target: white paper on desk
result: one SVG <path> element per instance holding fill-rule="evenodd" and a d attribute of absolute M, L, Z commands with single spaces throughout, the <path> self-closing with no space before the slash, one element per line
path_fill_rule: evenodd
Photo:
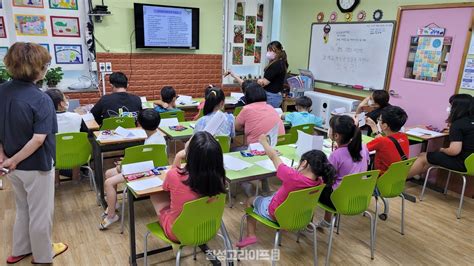
<path fill-rule="evenodd" d="M 253 151 L 263 152 L 265 151 L 263 147 L 260 143 L 251 143 L 250 145 L 249 143 L 248 150 Z"/>
<path fill-rule="evenodd" d="M 178 126 L 179 124 L 179 122 L 177 118 L 166 118 L 161 120 L 159 128 L 169 128 L 171 126 Z"/>
<path fill-rule="evenodd" d="M 424 135 L 430 135 L 435 137 L 438 136 L 442 135 L 443 134 L 435 131 L 433 131 L 429 130 L 420 128 L 413 128 L 408 131 L 409 132 L 415 132 L 422 133 Z"/>
<path fill-rule="evenodd" d="M 81 115 L 81 116 L 84 122 L 95 120 L 94 115 L 93 117 L 92 113 L 88 113 Z"/>
<path fill-rule="evenodd" d="M 280 117 L 283 113 L 283 110 L 280 108 L 274 108 L 275 110 L 278 114 Z"/>
<path fill-rule="evenodd" d="M 366 114 L 367 113 L 363 112 L 361 113 L 357 115 L 356 114 L 356 118 L 358 122 L 359 127 L 362 127 L 366 125 L 366 117 L 365 119 Z"/>
<path fill-rule="evenodd" d="M 135 137 L 135 136 L 132 131 L 131 131 L 120 126 L 114 130 L 114 133 L 124 138 L 130 138 Z"/>
<path fill-rule="evenodd" d="M 194 123 L 190 123 L 189 126 L 190 128 L 194 129 L 196 126 L 196 124 Z"/>
<path fill-rule="evenodd" d="M 236 100 L 238 100 L 236 101 L 240 100 L 240 98 L 244 97 L 244 93 L 235 92 L 231 92 L 231 95 L 230 96 Z"/>
<path fill-rule="evenodd" d="M 235 157 L 225 154 L 223 155 L 224 161 L 224 165 L 225 169 L 230 170 L 236 171 L 240 171 L 244 169 L 248 168 L 252 166 L 252 164 Z"/>
<path fill-rule="evenodd" d="M 162 186 L 163 182 L 159 177 L 154 177 L 152 178 L 148 178 L 140 180 L 129 182 L 128 185 L 132 190 L 137 191 L 141 191 L 154 188 L 161 186 Z"/>
<path fill-rule="evenodd" d="M 276 169 L 273 163 L 270 159 L 268 159 L 264 160 L 255 162 L 255 164 L 270 171 L 276 171 Z M 285 165 L 292 167 L 292 160 L 282 156 L 280 156 L 280 158 Z"/>
<path fill-rule="evenodd" d="M 230 98 L 226 98 L 225 100 L 225 104 L 237 104 L 238 100 L 239 99 Z"/>
<path fill-rule="evenodd" d="M 134 139 L 135 137 L 138 138 L 147 138 L 147 135 L 144 129 L 138 128 L 134 128 L 136 129 L 129 129 L 129 130 L 133 135 Z"/>
<path fill-rule="evenodd" d="M 143 161 L 145 162 L 140 162 L 128 164 L 125 164 L 121 166 L 122 168 L 122 174 L 124 175 L 128 175 L 146 172 L 151 170 L 154 168 L 154 164 L 153 161 Z"/>
<path fill-rule="evenodd" d="M 123 137 L 115 134 L 99 134 L 99 136 L 95 139 L 99 141 L 106 140 L 113 141 L 113 140 L 117 141 L 125 139 Z"/>
<path fill-rule="evenodd" d="M 152 102 L 142 102 L 142 109 L 154 108 L 154 103 Z"/>
<path fill-rule="evenodd" d="M 183 105 L 185 105 L 192 104 L 193 102 L 192 96 L 182 95 L 178 95 L 177 102 L 178 102 Z"/>
<path fill-rule="evenodd" d="M 143 97 L 140 97 L 142 103 L 147 102 L 147 98 L 145 96 L 141 96 Z"/>
<path fill-rule="evenodd" d="M 426 134 L 417 131 L 409 130 L 406 132 L 405 133 L 407 134 L 419 137 L 423 136 Z"/>
<path fill-rule="evenodd" d="M 209 121 L 204 129 L 204 130 L 214 136 L 218 131 L 221 125 L 225 122 L 226 118 L 225 114 L 223 112 L 219 111 L 217 111 Z"/>
<path fill-rule="evenodd" d="M 323 140 L 324 140 L 323 136 L 311 135 L 308 134 L 298 130 L 298 136 L 296 153 L 300 156 L 301 156 L 306 152 L 312 150 L 322 150 L 323 146 Z"/>
<path fill-rule="evenodd" d="M 344 107 L 339 107 L 341 108 L 337 108 L 333 110 L 333 113 L 338 114 L 342 114 L 346 112 L 346 108 Z"/>
<path fill-rule="evenodd" d="M 278 139 L 278 131 L 279 127 L 278 123 L 267 133 L 267 137 L 268 135 L 270 140 L 269 142 L 270 146 L 275 147 L 277 145 Z"/>

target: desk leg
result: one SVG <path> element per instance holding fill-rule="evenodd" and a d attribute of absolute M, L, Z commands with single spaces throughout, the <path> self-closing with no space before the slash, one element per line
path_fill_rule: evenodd
<path fill-rule="evenodd" d="M 99 193 L 99 204 L 105 209 L 107 208 L 107 204 L 105 200 L 104 191 L 104 187 L 103 166 L 103 162 L 101 148 L 97 141 L 93 140 L 93 154 L 94 164 L 95 178 L 98 191 L 95 193 Z"/>
<path fill-rule="evenodd" d="M 130 257 L 129 259 L 130 265 L 135 266 L 137 265 L 136 243 L 135 228 L 135 222 L 134 215 L 135 217 L 134 208 L 134 196 L 131 191 L 132 190 L 128 189 L 128 195 L 129 215 L 129 229 L 130 249 Z"/>

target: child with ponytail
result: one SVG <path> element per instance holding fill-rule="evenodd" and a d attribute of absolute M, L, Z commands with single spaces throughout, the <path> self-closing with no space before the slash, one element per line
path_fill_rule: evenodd
<path fill-rule="evenodd" d="M 260 196 L 249 198 L 247 203 L 249 207 L 253 207 L 255 213 L 272 221 L 276 221 L 274 214 L 275 210 L 286 200 L 290 192 L 320 185 L 324 183 L 328 186 L 332 186 L 335 176 L 335 170 L 328 160 L 326 156 L 322 151 L 312 150 L 305 153 L 301 156 L 300 162 L 298 168 L 294 169 L 284 164 L 275 150 L 268 143 L 266 135 L 260 135 L 259 140 L 268 156 L 272 161 L 277 171 L 276 176 L 282 181 L 282 185 L 274 195 L 266 197 Z M 256 230 L 256 220 L 248 216 L 247 221 L 247 236 L 236 244 L 237 247 L 241 248 L 257 243 Z"/>
<path fill-rule="evenodd" d="M 333 207 L 330 197 L 332 193 L 340 184 L 344 176 L 367 171 L 369 160 L 369 153 L 367 147 L 362 142 L 361 132 L 351 117 L 345 115 L 343 116 L 333 116 L 330 120 L 330 127 L 328 133 L 329 138 L 336 144 L 336 148 L 329 157 L 329 161 L 334 167 L 336 171 L 336 179 L 333 185 L 325 187 L 320 197 L 320 202 L 328 206 Z M 329 222 L 332 214 L 326 211 L 324 219 L 319 224 L 320 227 L 328 227 L 330 226 Z"/>
<path fill-rule="evenodd" d="M 220 112 L 223 110 L 225 103 L 225 97 L 224 93 L 221 89 L 216 87 L 209 88 L 209 90 L 205 99 L 205 103 L 203 109 L 203 116 L 197 122 L 194 131 L 194 133 L 204 130 L 209 122 L 213 119 L 217 119 L 216 114 L 223 115 L 225 119 L 221 120 L 221 121 L 217 131 L 215 135 L 220 135 L 233 137 L 235 136 L 234 115 Z"/>

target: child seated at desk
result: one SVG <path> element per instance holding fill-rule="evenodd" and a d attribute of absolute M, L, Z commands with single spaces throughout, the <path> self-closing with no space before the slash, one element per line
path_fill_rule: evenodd
<path fill-rule="evenodd" d="M 194 131 L 194 133 L 204 130 L 208 124 L 212 121 L 216 114 L 224 108 L 225 100 L 225 96 L 223 91 L 220 88 L 214 87 L 209 90 L 207 97 L 206 95 L 205 103 L 203 111 L 204 116 L 199 119 L 196 124 Z M 215 135 L 218 136 L 228 136 L 233 137 L 235 136 L 234 117 L 232 114 L 226 113 L 222 113 L 224 117 L 221 122 Z"/>
<path fill-rule="evenodd" d="M 374 90 L 372 94 L 364 99 L 358 106 L 356 110 L 356 114 L 359 114 L 363 112 L 367 112 L 365 117 L 368 117 L 375 121 L 379 118 L 381 112 L 385 107 L 390 106 L 389 102 L 390 96 L 388 92 L 384 90 Z M 370 136 L 373 132 L 368 125 L 361 128 L 364 129 L 368 129 L 368 135 Z"/>
<path fill-rule="evenodd" d="M 204 95 L 204 100 L 200 102 L 198 106 L 197 107 L 198 112 L 193 118 L 194 121 L 198 120 L 200 118 L 201 112 L 203 109 L 205 104 L 205 100 L 211 89 L 215 87 L 214 85 L 210 84 L 205 88 Z"/>
<path fill-rule="evenodd" d="M 119 220 L 119 216 L 115 213 L 117 198 L 117 185 L 125 182 L 125 179 L 121 172 L 120 162 L 117 167 L 107 170 L 105 174 L 104 190 L 107 196 L 107 203 L 108 207 L 105 212 L 101 216 L 102 220 L 99 226 L 99 230 L 104 230 L 114 223 Z M 143 109 L 138 116 L 138 123 L 145 131 L 147 135 L 147 138 L 144 143 L 145 145 L 150 144 L 161 144 L 166 145 L 165 139 L 157 129 L 161 119 L 159 113 L 158 113 L 152 109 Z"/>
<path fill-rule="evenodd" d="M 248 80 L 246 80 L 242 82 L 241 87 L 241 91 L 244 95 L 244 96 L 241 97 L 235 105 L 235 107 L 242 107 L 246 105 L 247 103 L 247 101 L 245 97 L 245 91 L 246 93 L 247 88 L 253 84 L 258 84 L 254 81 Z"/>
<path fill-rule="evenodd" d="M 255 213 L 269 220 L 276 222 L 275 211 L 286 199 L 290 192 L 320 185 L 324 182 L 327 186 L 331 186 L 334 180 L 335 175 L 335 171 L 333 167 L 329 162 L 326 156 L 322 151 L 314 150 L 306 152 L 302 155 L 298 168 L 294 169 L 284 164 L 275 150 L 269 145 L 266 135 L 260 135 L 259 140 L 264 148 L 266 153 L 274 165 L 277 170 L 276 176 L 282 181 L 282 185 L 274 195 L 266 197 L 260 196 L 252 197 L 247 201 L 248 207 L 253 207 Z M 247 232 L 246 237 L 239 241 L 235 246 L 242 248 L 254 244 L 258 241 L 256 234 L 256 220 L 248 216 L 247 221 Z"/>
<path fill-rule="evenodd" d="M 293 112 L 288 114 L 282 114 L 281 118 L 287 122 L 288 122 L 293 126 L 297 126 L 305 124 L 313 124 L 318 127 L 322 127 L 322 122 L 323 122 L 322 118 L 316 116 L 310 113 L 309 113 L 312 106 L 312 101 L 308 96 L 304 96 L 296 98 L 295 104 L 297 112 Z"/>
<path fill-rule="evenodd" d="M 449 115 L 446 121 L 449 125 L 449 146 L 446 148 L 442 148 L 438 151 L 419 154 L 417 159 L 411 168 L 409 173 L 409 177 L 421 174 L 427 171 L 431 165 L 436 165 L 457 171 L 464 172 L 467 170 L 464 162 L 466 158 L 474 152 L 474 100 L 472 96 L 467 94 L 459 94 L 457 95 L 453 95 L 450 99 L 451 106 L 447 108 L 448 113 Z"/>
<path fill-rule="evenodd" d="M 344 115 L 342 116 L 333 116 L 330 120 L 329 125 L 328 136 L 332 141 L 336 143 L 336 147 L 329 157 L 329 162 L 332 164 L 336 171 L 336 179 L 333 185 L 325 187 L 319 199 L 320 202 L 330 207 L 335 208 L 330 198 L 333 191 L 338 188 L 344 176 L 367 171 L 369 160 L 369 153 L 367 147 L 362 142 L 361 131 L 350 116 Z M 319 222 L 318 227 L 330 228 L 331 213 L 325 211 L 324 219 Z"/>
<path fill-rule="evenodd" d="M 156 193 L 151 195 L 150 198 L 158 217 L 158 220 L 168 238 L 175 242 L 179 241 L 173 233 L 172 228 L 173 224 L 181 212 L 185 203 L 206 196 L 211 197 L 225 192 L 225 173 L 222 150 L 219 144 L 212 135 L 206 132 L 197 132 L 186 144 L 184 149 L 177 153 L 173 164 L 170 170 L 166 173 L 166 177 L 163 183 L 163 190 L 168 192 Z M 182 167 L 182 160 L 186 160 L 186 165 Z"/>
<path fill-rule="evenodd" d="M 159 113 L 167 112 L 172 111 L 178 111 L 180 110 L 176 108 L 176 103 L 177 97 L 176 92 L 174 88 L 170 86 L 166 86 L 161 89 L 160 93 L 161 97 L 161 100 L 159 100 L 155 101 L 156 107 L 153 109 Z"/>

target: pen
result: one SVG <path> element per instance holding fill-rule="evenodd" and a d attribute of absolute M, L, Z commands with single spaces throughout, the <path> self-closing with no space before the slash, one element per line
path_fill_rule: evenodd
<path fill-rule="evenodd" d="M 294 159 L 292 159 L 291 163 L 291 167 L 293 167 L 294 163 Z"/>

